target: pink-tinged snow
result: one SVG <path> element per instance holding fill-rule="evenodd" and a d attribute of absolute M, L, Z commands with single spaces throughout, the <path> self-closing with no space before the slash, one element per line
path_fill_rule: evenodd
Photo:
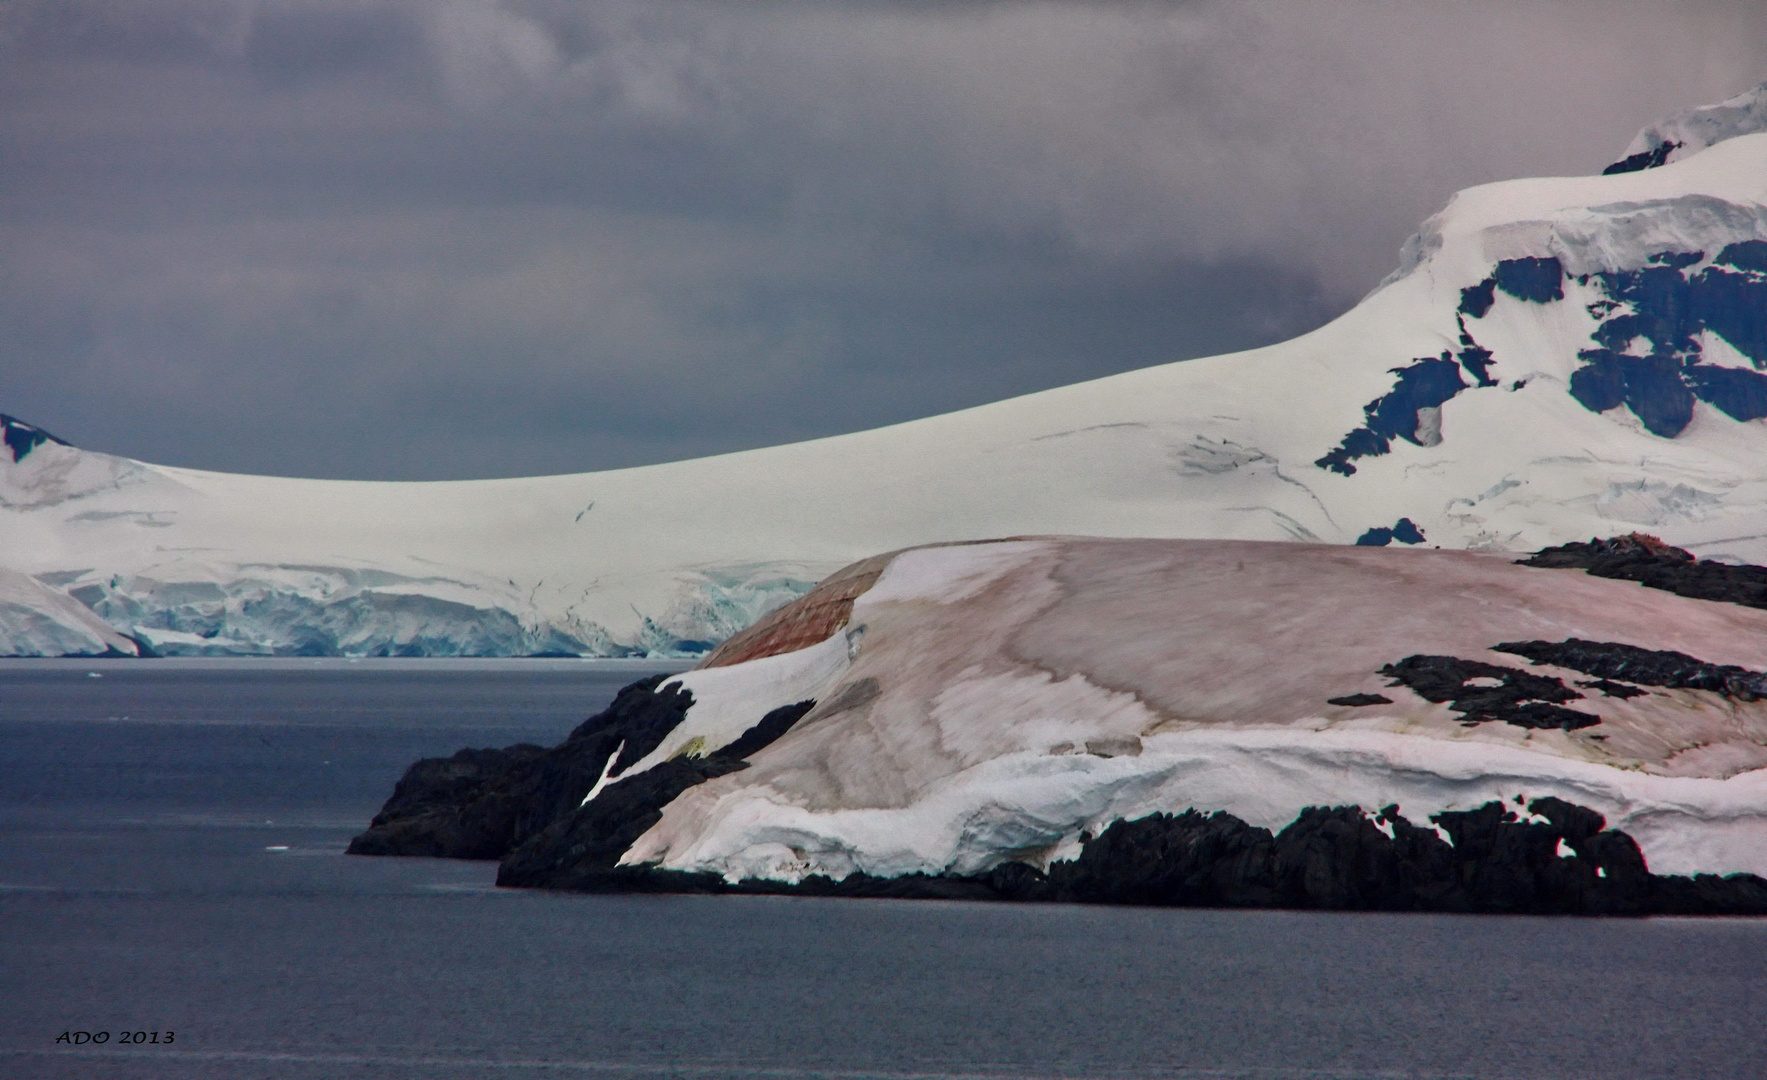
<path fill-rule="evenodd" d="M 1256 825 L 1280 829 L 1308 805 L 1399 806 L 1413 820 L 1498 799 L 1553 795 L 1596 809 L 1637 839 L 1656 872 L 1767 872 L 1767 702 L 1739 702 L 1706 692 L 1657 690 L 1629 700 L 1592 695 L 1569 706 L 1601 715 L 1601 725 L 1576 731 L 1533 731 L 1497 722 L 1462 727 L 1460 716 L 1378 676 L 1379 667 L 1417 653 L 1449 654 L 1561 677 L 1569 687 L 1588 677 L 1487 649 L 1502 641 L 1575 637 L 1681 651 L 1709 661 L 1767 670 L 1767 612 L 1692 599 L 1574 572 L 1514 566 L 1510 555 L 1243 542 L 1057 538 L 911 550 L 895 557 L 874 587 L 856 600 L 848 630 L 809 650 L 684 676 L 699 701 L 657 761 L 677 752 L 710 752 L 775 706 L 813 695 L 820 704 L 745 769 L 688 790 L 627 853 L 624 861 L 745 878 L 982 872 L 1006 858 L 1040 862 L 1075 851 L 1081 831 L 1158 811 L 1226 810 Z M 1391 706 L 1333 707 L 1325 699 L 1360 692 L 1385 693 Z"/>

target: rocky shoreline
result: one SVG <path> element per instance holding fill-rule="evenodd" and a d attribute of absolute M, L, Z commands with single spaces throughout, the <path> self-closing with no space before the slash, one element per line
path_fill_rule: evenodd
<path fill-rule="evenodd" d="M 749 767 L 746 759 L 782 735 L 815 704 L 809 700 L 774 710 L 732 744 L 704 757 L 679 757 L 611 784 L 604 781 L 613 768 L 641 759 L 685 716 L 693 698 L 658 675 L 633 683 L 558 746 L 469 750 L 412 764 L 379 816 L 349 847 L 350 854 L 431 856 L 500 861 L 498 885 L 586 892 L 739 893 L 1334 910 L 1597 915 L 1767 915 L 1767 880 L 1748 874 L 1681 877 L 1651 874 L 1636 843 L 1623 832 L 1608 830 L 1598 812 L 1554 798 L 1436 814 L 1421 828 L 1390 805 L 1372 817 L 1355 806 L 1311 807 L 1278 833 L 1251 825 L 1225 812 L 1162 814 L 1113 823 L 1096 836 L 1083 836 L 1079 856 L 1041 869 L 1011 860 L 980 876 L 827 877 L 729 882 L 718 876 L 618 865 L 622 854 L 661 817 L 662 808 L 694 784 Z"/>

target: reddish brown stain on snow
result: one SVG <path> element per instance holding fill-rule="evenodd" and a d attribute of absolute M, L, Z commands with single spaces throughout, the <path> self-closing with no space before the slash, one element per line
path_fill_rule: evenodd
<path fill-rule="evenodd" d="M 891 552 L 857 562 L 825 578 L 808 593 L 768 614 L 751 626 L 727 639 L 709 654 L 699 667 L 704 668 L 733 665 L 751 660 L 795 651 L 823 641 L 848 622 L 855 599 L 875 583 L 895 553 Z"/>

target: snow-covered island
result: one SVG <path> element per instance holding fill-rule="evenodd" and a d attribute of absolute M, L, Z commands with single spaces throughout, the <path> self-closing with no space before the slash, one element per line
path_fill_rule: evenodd
<path fill-rule="evenodd" d="M 1315 332 L 1265 349 L 1165 365 L 872 431 L 703 459 L 615 471 L 509 480 L 427 483 L 336 482 L 232 475 L 147 464 L 72 447 L 27 422 L 0 417 L 0 565 L 75 603 L 36 598 L 0 610 L 0 653 L 219 655 L 698 655 L 839 568 L 881 550 L 990 536 L 1073 534 L 1518 550 L 1643 530 L 1707 559 L 1767 564 L 1767 88 L 1648 127 L 1604 175 L 1501 181 L 1460 192 L 1405 245 L 1399 268 L 1355 308 Z M 120 636 L 98 634 L 82 607 Z"/>
<path fill-rule="evenodd" d="M 1190 904 L 1481 911 L 1767 913 L 1767 575 L 1767 569 L 1700 561 L 1637 536 L 1550 549 L 1535 556 L 1233 541 L 1037 538 L 917 548 L 857 562 L 728 642 L 690 673 L 636 683 L 558 746 L 474 750 L 414 764 L 352 852 L 501 859 L 500 884 L 583 890 L 767 891 Z"/>

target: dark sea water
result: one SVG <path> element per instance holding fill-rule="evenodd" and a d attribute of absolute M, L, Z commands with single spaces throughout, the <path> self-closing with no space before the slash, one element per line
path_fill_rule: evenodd
<path fill-rule="evenodd" d="M 592 897 L 495 891 L 491 864 L 343 857 L 409 760 L 469 746 L 555 741 L 627 682 L 657 668 L 584 662 L 0 662 L 0 1078 L 828 1077 L 1587 1078 L 1767 1078 L 1767 921 L 1691 920 L 1618 921 L 1165 910 L 743 897 Z M 56 1047 L 62 1031 L 110 1032 L 102 1047 Z M 160 1032 L 160 1045 L 118 1045 L 123 1031 Z"/>

